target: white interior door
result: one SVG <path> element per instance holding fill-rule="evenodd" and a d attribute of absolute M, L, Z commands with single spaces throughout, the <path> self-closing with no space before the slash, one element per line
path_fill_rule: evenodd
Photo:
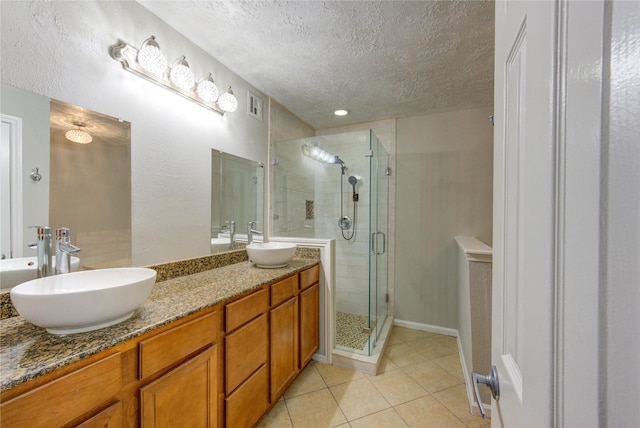
<path fill-rule="evenodd" d="M 554 52 L 556 25 L 556 4 L 550 1 L 532 2 L 496 2 L 495 38 L 496 42 L 495 61 L 494 198 L 494 251 L 492 351 L 492 364 L 497 367 L 500 386 L 500 399 L 492 407 L 492 426 L 552 426 L 553 374 L 554 193 L 555 186 L 554 157 Z"/>

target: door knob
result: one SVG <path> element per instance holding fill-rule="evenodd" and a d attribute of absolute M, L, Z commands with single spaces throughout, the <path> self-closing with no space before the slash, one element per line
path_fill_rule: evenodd
<path fill-rule="evenodd" d="M 492 366 L 490 372 L 486 375 L 481 375 L 475 372 L 472 372 L 472 380 L 476 399 L 480 409 L 483 419 L 487 418 L 484 410 L 478 387 L 478 384 L 484 384 L 488 386 L 491 392 L 494 399 L 499 401 L 500 395 L 499 384 L 497 368 L 494 366 Z"/>

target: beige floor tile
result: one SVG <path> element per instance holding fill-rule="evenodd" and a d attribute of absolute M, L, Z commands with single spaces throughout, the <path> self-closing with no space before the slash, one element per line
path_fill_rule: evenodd
<path fill-rule="evenodd" d="M 398 367 L 402 367 L 426 361 L 426 359 L 423 355 L 412 348 L 406 343 L 402 343 L 400 344 L 388 346 L 385 350 L 384 355 Z"/>
<path fill-rule="evenodd" d="M 405 353 L 413 351 L 416 351 L 406 343 L 402 342 L 397 344 L 391 345 L 387 345 L 384 351 L 384 356 L 385 356 L 389 357 L 393 355 L 398 355 L 402 353 Z"/>
<path fill-rule="evenodd" d="M 428 428 L 432 427 L 443 428 L 464 428 L 465 426 L 455 415 L 431 396 L 427 396 L 399 405 L 394 408 L 407 424 L 413 428 Z"/>
<path fill-rule="evenodd" d="M 432 338 L 424 338 L 404 343 L 409 347 L 423 356 L 426 361 L 449 355 L 458 354 L 457 345 L 453 350 L 447 345 L 442 345 L 440 344 Z"/>
<path fill-rule="evenodd" d="M 444 349 L 448 350 L 450 354 L 451 353 L 457 353 L 458 349 L 457 338 L 455 337 L 443 335 L 435 335 L 432 339 L 440 346 Z"/>
<path fill-rule="evenodd" d="M 327 388 L 322 390 L 317 391 L 287 399 L 285 400 L 294 428 L 305 428 L 334 427 L 343 424 L 347 421 L 336 401 Z"/>
<path fill-rule="evenodd" d="M 399 334 L 397 334 L 394 332 L 397 327 L 394 327 L 394 329 L 388 337 L 387 342 L 387 346 L 397 344 L 405 342 L 404 341 Z"/>
<path fill-rule="evenodd" d="M 434 336 L 434 333 L 427 332 L 423 331 L 394 326 L 393 332 L 397 337 L 399 339 L 406 342 L 407 341 Z"/>
<path fill-rule="evenodd" d="M 460 384 L 461 382 L 458 378 L 450 374 L 445 370 L 430 361 L 401 368 L 402 370 L 412 378 L 429 393 L 433 393 Z"/>
<path fill-rule="evenodd" d="M 351 427 L 356 428 L 406 428 L 408 426 L 394 409 L 387 409 L 350 422 Z"/>
<path fill-rule="evenodd" d="M 471 415 L 469 403 L 467 396 L 465 385 L 458 385 L 451 388 L 446 389 L 433 394 L 432 396 L 460 419 L 467 427 L 478 428 L 486 425 L 491 420 L 485 420 L 479 416 Z"/>
<path fill-rule="evenodd" d="M 293 426 L 285 403 L 283 400 L 279 400 L 269 412 L 262 420 L 258 426 L 258 428 L 292 428 Z"/>
<path fill-rule="evenodd" d="M 389 404 L 368 379 L 365 378 L 330 387 L 331 392 L 342 410 L 348 421 L 354 420 L 382 410 L 390 407 Z"/>
<path fill-rule="evenodd" d="M 363 373 L 355 370 L 339 367 L 334 365 L 318 364 L 316 367 L 323 380 L 329 387 L 355 380 L 366 377 Z"/>
<path fill-rule="evenodd" d="M 427 361 L 426 357 L 421 353 L 415 351 L 411 351 L 406 353 L 397 354 L 389 358 L 396 366 L 400 368 L 420 363 Z"/>
<path fill-rule="evenodd" d="M 394 406 L 429 394 L 402 370 L 395 370 L 378 376 L 369 378 L 369 380 L 390 404 Z"/>
<path fill-rule="evenodd" d="M 458 378 L 462 382 L 464 382 L 464 378 L 459 354 L 452 354 L 447 356 L 442 357 L 432 360 L 432 362 L 445 370 L 449 373 Z"/>
<path fill-rule="evenodd" d="M 317 369 L 320 364 L 309 364 L 300 374 L 296 379 L 286 390 L 284 395 L 285 399 L 326 388 L 327 385 L 325 383 Z"/>
<path fill-rule="evenodd" d="M 378 369 L 378 375 L 386 373 L 390 371 L 397 370 L 399 367 L 394 363 L 387 357 L 383 356 L 379 366 Z"/>

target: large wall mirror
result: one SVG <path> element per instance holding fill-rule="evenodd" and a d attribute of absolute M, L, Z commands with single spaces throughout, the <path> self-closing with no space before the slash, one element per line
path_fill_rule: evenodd
<path fill-rule="evenodd" d="M 46 225 L 54 229 L 65 227 L 71 229 L 73 244 L 82 249 L 79 255 L 83 269 L 90 269 L 131 265 L 131 124 L 125 121 L 76 106 L 2 84 L 2 102 L 3 130 L 5 117 L 16 118 L 19 124 L 18 141 L 11 140 L 6 146 L 8 156 L 3 158 L 2 169 L 11 171 L 7 176 L 11 182 L 2 188 L 2 212 L 7 214 L 0 216 L 4 257 L 27 257 L 35 255 L 35 251 L 28 249 L 26 245 L 36 239 L 31 225 Z"/>
<path fill-rule="evenodd" d="M 211 238 L 212 252 L 226 251 L 229 235 L 229 222 L 234 221 L 236 229 L 236 237 L 246 238 L 248 222 L 254 221 L 258 230 L 263 230 L 263 221 L 264 169 L 261 163 L 213 150 L 212 155 L 212 174 L 211 187 L 212 191 L 211 220 Z"/>
<path fill-rule="evenodd" d="M 56 100 L 51 100 L 50 119 L 50 185 L 49 224 L 52 229 L 67 227 L 71 229 L 73 244 L 83 249 L 79 255 L 84 269 L 90 269 L 131 266 L 131 176 L 130 123 L 119 119 Z"/>

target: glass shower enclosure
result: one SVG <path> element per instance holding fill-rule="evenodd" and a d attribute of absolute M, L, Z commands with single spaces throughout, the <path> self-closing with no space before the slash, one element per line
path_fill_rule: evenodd
<path fill-rule="evenodd" d="M 334 333 L 334 347 L 347 352 L 370 355 L 387 317 L 389 192 L 389 154 L 372 130 L 367 130 L 277 142 L 273 146 L 273 183 L 271 187 L 273 207 L 272 232 L 274 236 L 289 237 L 335 239 L 335 270 L 333 313 Z"/>

